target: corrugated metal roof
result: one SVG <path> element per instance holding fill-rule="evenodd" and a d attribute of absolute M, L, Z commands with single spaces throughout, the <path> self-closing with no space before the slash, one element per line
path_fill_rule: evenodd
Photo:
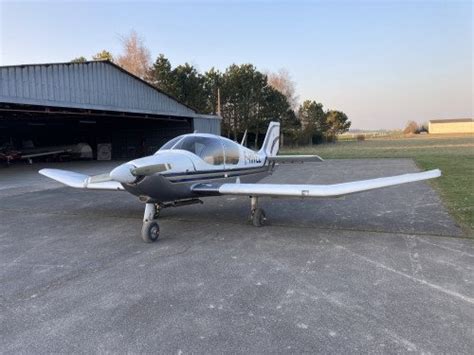
<path fill-rule="evenodd" d="M 456 119 L 442 119 L 432 120 L 428 121 L 431 123 L 449 123 L 466 122 L 472 122 L 473 120 L 473 118 L 460 118 Z"/>
<path fill-rule="evenodd" d="M 109 61 L 89 61 L 82 63 L 62 63 L 30 64 L 0 67 L 0 102 L 59 107 L 127 112 L 188 117 L 196 117 L 196 111 L 180 102 L 148 83 Z"/>

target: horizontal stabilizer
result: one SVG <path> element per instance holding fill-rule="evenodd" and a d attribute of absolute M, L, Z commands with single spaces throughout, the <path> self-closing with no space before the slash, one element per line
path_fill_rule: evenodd
<path fill-rule="evenodd" d="M 47 177 L 57 181 L 65 185 L 75 188 L 87 189 L 110 190 L 124 190 L 123 186 L 119 182 L 111 181 L 93 182 L 93 177 L 86 175 L 69 171 L 57 169 L 41 169 L 39 173 Z"/>
<path fill-rule="evenodd" d="M 295 163 L 314 162 L 320 162 L 324 161 L 320 156 L 316 155 L 277 155 L 279 156 L 268 157 L 269 162 L 284 163 Z"/>
<path fill-rule="evenodd" d="M 265 184 L 227 183 L 219 185 L 215 184 L 199 184 L 194 187 L 193 191 L 200 194 L 219 195 L 269 196 L 278 197 L 336 197 L 354 193 L 398 185 L 413 182 L 436 178 L 442 175 L 439 169 L 429 171 L 396 176 L 356 181 L 351 182 L 327 185 Z"/>

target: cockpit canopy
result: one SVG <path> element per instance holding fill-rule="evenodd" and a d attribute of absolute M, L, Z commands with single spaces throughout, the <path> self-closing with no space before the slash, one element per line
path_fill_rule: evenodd
<path fill-rule="evenodd" d="M 191 134 L 179 136 L 171 140 L 162 146 L 158 151 L 167 150 L 185 150 L 198 156 L 207 163 L 213 165 L 232 164 L 234 165 L 239 163 L 240 153 L 239 145 L 229 139 L 208 135 Z"/>

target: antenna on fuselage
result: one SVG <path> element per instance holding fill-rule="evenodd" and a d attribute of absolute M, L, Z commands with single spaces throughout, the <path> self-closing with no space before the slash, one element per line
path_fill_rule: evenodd
<path fill-rule="evenodd" d="M 243 137 L 241 141 L 241 145 L 244 146 L 246 146 L 247 140 L 247 128 L 244 133 Z"/>

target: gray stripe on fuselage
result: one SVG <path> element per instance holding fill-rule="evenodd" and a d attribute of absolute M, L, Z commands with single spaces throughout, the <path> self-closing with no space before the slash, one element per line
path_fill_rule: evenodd
<path fill-rule="evenodd" d="M 162 176 L 171 182 L 187 182 L 204 180 L 213 179 L 217 179 L 231 177 L 236 177 L 259 173 L 269 171 L 271 167 L 270 165 L 258 166 L 260 167 L 251 168 L 228 170 L 223 170 L 215 172 L 195 172 L 187 174 L 177 175 L 166 174 L 162 174 Z"/>

